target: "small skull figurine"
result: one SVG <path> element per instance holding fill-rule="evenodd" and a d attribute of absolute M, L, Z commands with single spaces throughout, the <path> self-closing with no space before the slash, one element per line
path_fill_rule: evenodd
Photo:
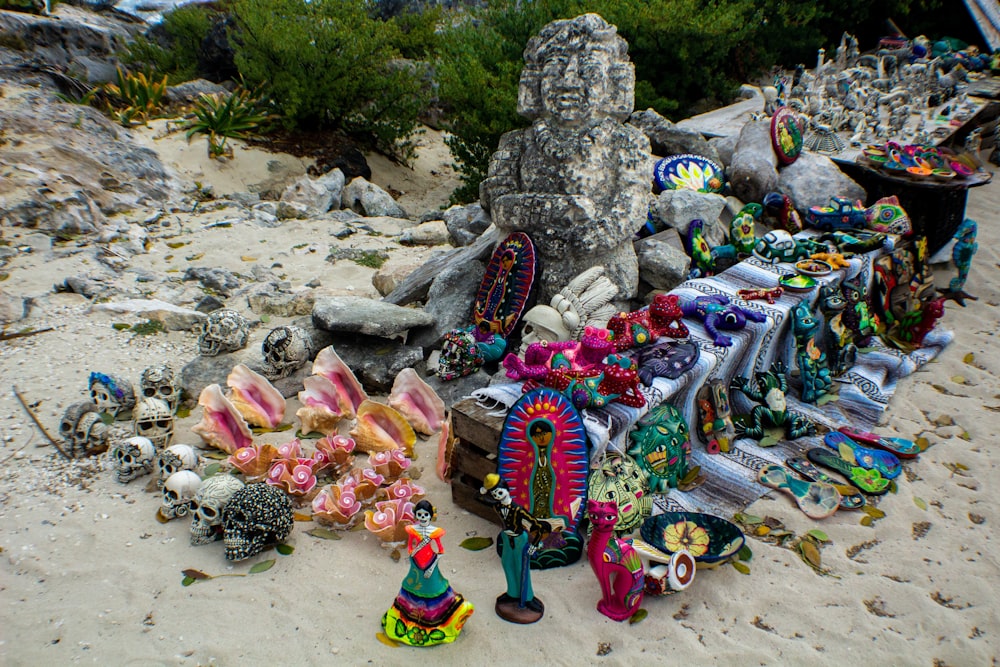
<path fill-rule="evenodd" d="M 72 458 L 78 458 L 82 456 L 99 453 L 107 450 L 111 434 L 110 426 L 102 421 L 102 416 L 97 412 L 85 412 L 77 423 L 73 438 L 72 453 Z"/>
<path fill-rule="evenodd" d="M 132 385 L 127 379 L 114 375 L 91 372 L 89 379 L 90 398 L 96 403 L 99 412 L 104 412 L 115 418 L 122 412 L 131 411 L 135 406 L 136 400 Z"/>
<path fill-rule="evenodd" d="M 174 417 L 170 407 L 165 400 L 157 398 L 144 398 L 139 400 L 133 412 L 135 434 L 149 438 L 157 448 L 163 449 L 169 445 L 174 433 Z"/>
<path fill-rule="evenodd" d="M 270 379 L 276 379 L 286 377 L 306 364 L 313 356 L 313 344 L 311 336 L 308 331 L 296 326 L 282 326 L 271 330 L 267 335 L 262 343 L 263 365 L 263 374 Z"/>
<path fill-rule="evenodd" d="M 226 558 L 235 561 L 244 560 L 258 554 L 268 545 L 278 543 L 289 535 L 293 526 L 293 514 L 291 502 L 287 494 L 277 488 L 264 483 L 254 483 L 246 486 L 233 495 L 223 514 L 223 523 Z"/>
<path fill-rule="evenodd" d="M 141 375 L 140 384 L 140 390 L 142 398 L 158 398 L 165 401 L 169 406 L 172 412 L 176 412 L 181 394 L 181 388 L 173 370 L 168 364 L 146 368 Z"/>
<path fill-rule="evenodd" d="M 192 523 L 190 529 L 190 541 L 193 546 L 204 545 L 223 538 L 222 519 L 225 508 L 234 494 L 245 486 L 243 482 L 234 476 L 226 474 L 218 474 L 204 480 L 190 505 L 190 510 L 192 514 Z"/>
<path fill-rule="evenodd" d="M 144 475 L 151 473 L 154 467 L 157 451 L 151 440 L 140 436 L 134 436 L 126 440 L 118 443 L 112 450 L 112 461 L 115 468 L 115 476 L 117 481 L 124 484 L 132 481 Z"/>
<path fill-rule="evenodd" d="M 95 403 L 88 401 L 74 403 L 67 407 L 60 422 L 59 431 L 60 435 L 70 449 L 73 448 L 78 424 L 83 416 L 88 413 L 96 413 L 98 408 Z"/>
<path fill-rule="evenodd" d="M 158 484 L 162 485 L 173 473 L 185 470 L 195 471 L 201 461 L 193 446 L 182 444 L 176 444 L 163 449 L 156 455 L 155 464 L 159 478 Z"/>
<path fill-rule="evenodd" d="M 220 309 L 209 314 L 201 324 L 201 330 L 198 340 L 200 354 L 204 356 L 215 356 L 223 352 L 229 352 L 239 350 L 246 346 L 249 334 L 249 322 L 235 310 L 229 309 Z"/>
<path fill-rule="evenodd" d="M 570 340 L 571 334 L 563 322 L 562 314 L 552 306 L 536 305 L 523 316 L 522 340 L 519 352 L 523 358 L 529 344 L 537 342 L 553 342 Z"/>
<path fill-rule="evenodd" d="M 195 471 L 183 470 L 174 473 L 167 478 L 162 490 L 162 502 L 159 514 L 165 519 L 169 520 L 185 516 L 189 513 L 190 506 L 201 484 L 201 479 Z"/>

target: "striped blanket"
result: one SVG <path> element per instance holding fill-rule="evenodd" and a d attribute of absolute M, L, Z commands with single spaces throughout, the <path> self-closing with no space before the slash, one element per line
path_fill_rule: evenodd
<path fill-rule="evenodd" d="M 791 311 L 804 298 L 815 304 L 818 288 L 804 293 L 785 292 L 773 305 L 761 300 L 743 301 L 736 295 L 739 289 L 774 288 L 782 275 L 795 272 L 791 264 L 770 264 L 750 257 L 717 276 L 690 280 L 671 291 L 684 303 L 700 296 L 723 295 L 742 307 L 766 315 L 764 323 L 749 322 L 743 331 L 726 332 L 733 340 L 732 347 L 717 347 L 701 321 L 685 317 L 692 341 L 699 346 L 700 356 L 694 367 L 675 380 L 658 377 L 644 390 L 650 406 L 666 400 L 681 410 L 693 432 L 697 426 L 696 394 L 708 380 L 720 379 L 727 383 L 735 376 L 752 377 L 780 360 L 789 369 L 794 368 L 794 341 L 791 335 Z M 907 354 L 888 347 L 876 338 L 873 347 L 858 354 L 856 364 L 838 379 L 839 398 L 820 407 L 797 401 L 797 390 L 791 388 L 786 398 L 789 408 L 831 428 L 847 423 L 861 429 L 872 430 L 887 408 L 898 381 L 935 357 L 954 338 L 951 332 L 937 328 L 926 337 L 922 348 Z M 752 439 L 739 439 L 727 454 L 708 455 L 695 439 L 691 465 L 700 465 L 708 480 L 698 488 L 685 492 L 674 490 L 655 499 L 656 511 L 679 510 L 707 512 L 728 518 L 770 490 L 756 483 L 756 472 L 767 463 L 779 463 L 823 442 L 817 437 L 804 437 L 762 449 Z M 649 408 L 636 409 L 614 403 L 604 408 L 584 411 L 584 419 L 591 441 L 591 462 L 598 462 L 607 448 L 619 451 L 626 449 L 628 431 Z M 494 385 L 472 393 L 481 405 L 505 412 L 521 394 L 520 383 Z M 816 280 L 822 284 L 861 274 L 862 280 L 871 285 L 872 263 L 879 252 L 853 258 L 850 267 Z M 734 414 L 749 412 L 753 403 L 739 392 L 730 393 Z"/>

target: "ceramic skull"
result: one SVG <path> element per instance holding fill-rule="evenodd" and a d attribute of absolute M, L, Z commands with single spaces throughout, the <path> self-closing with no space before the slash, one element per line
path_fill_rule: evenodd
<path fill-rule="evenodd" d="M 163 449 L 168 446 L 173 436 L 174 428 L 174 417 L 168 402 L 158 398 L 144 398 L 138 401 L 133 413 L 133 417 L 135 434 L 141 436 L 149 438 L 157 448 Z"/>
<path fill-rule="evenodd" d="M 218 474 L 203 480 L 190 506 L 192 517 L 192 523 L 190 529 L 190 541 L 193 546 L 208 544 L 223 538 L 222 527 L 223 515 L 225 508 L 234 494 L 245 486 L 243 482 L 234 476 L 226 474 Z"/>
<path fill-rule="evenodd" d="M 282 326 L 271 330 L 265 338 L 262 344 L 263 363 L 263 374 L 270 379 L 286 377 L 306 364 L 313 356 L 313 344 L 311 336 L 308 331 L 296 326 Z"/>
<path fill-rule="evenodd" d="M 161 484 L 174 473 L 184 470 L 196 470 L 200 462 L 199 456 L 192 446 L 184 444 L 176 444 L 163 449 L 156 455 L 155 464 Z"/>
<path fill-rule="evenodd" d="M 179 382 L 173 370 L 168 364 L 146 368 L 141 375 L 140 384 L 140 393 L 143 398 L 158 398 L 165 401 L 171 409 L 172 412 L 176 411 L 180 399 L 181 389 Z"/>
<path fill-rule="evenodd" d="M 59 431 L 61 437 L 71 449 L 73 445 L 78 423 L 85 414 L 93 412 L 96 413 L 98 409 L 95 403 L 88 401 L 84 401 L 71 404 L 66 409 L 60 422 Z"/>
<path fill-rule="evenodd" d="M 91 399 L 97 406 L 99 412 L 104 412 L 116 418 L 120 412 L 126 412 L 132 410 L 136 403 L 135 394 L 131 383 L 126 379 L 115 375 L 92 372 L 89 379 L 89 390 Z"/>
<path fill-rule="evenodd" d="M 120 483 L 128 483 L 144 475 L 151 473 L 154 467 L 157 451 L 151 440 L 141 436 L 134 436 L 117 444 L 112 451 L 112 460 L 115 470 L 115 478 Z"/>
<path fill-rule="evenodd" d="M 190 470 L 183 470 L 174 473 L 167 478 L 163 486 L 160 513 L 163 518 L 168 520 L 185 516 L 189 513 L 191 504 L 201 484 L 201 479 L 198 474 Z"/>
<path fill-rule="evenodd" d="M 522 340 L 519 352 L 522 357 L 530 344 L 537 342 L 553 342 L 570 340 L 571 334 L 564 324 L 562 314 L 552 306 L 538 305 L 529 310 L 523 317 Z"/>
<path fill-rule="evenodd" d="M 77 422 L 73 436 L 71 452 L 74 458 L 104 451 L 108 448 L 111 431 L 109 425 L 105 424 L 100 413 L 96 412 L 84 412 Z"/>
<path fill-rule="evenodd" d="M 277 488 L 264 483 L 255 483 L 244 487 L 233 495 L 223 513 L 223 528 L 227 559 L 235 561 L 244 560 L 261 552 L 266 546 L 279 542 L 287 537 L 293 526 L 293 513 L 290 499 L 284 492 Z"/>
<path fill-rule="evenodd" d="M 249 334 L 249 322 L 235 310 L 229 309 L 219 309 L 209 314 L 206 319 L 201 322 L 201 329 L 198 341 L 200 354 L 204 356 L 215 356 L 223 352 L 229 352 L 239 350 L 246 346 Z"/>

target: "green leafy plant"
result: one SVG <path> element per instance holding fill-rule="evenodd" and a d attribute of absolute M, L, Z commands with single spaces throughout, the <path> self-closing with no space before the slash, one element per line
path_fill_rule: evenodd
<path fill-rule="evenodd" d="M 117 84 L 105 84 L 103 90 L 109 97 L 110 110 L 124 127 L 129 127 L 138 122 L 145 123 L 161 110 L 163 99 L 167 86 L 167 75 L 157 82 L 152 76 L 141 72 L 132 73 L 119 67 L 116 71 L 117 75 Z"/>
<path fill-rule="evenodd" d="M 271 115 L 262 110 L 259 99 L 246 89 L 241 88 L 226 96 L 202 94 L 196 102 L 193 111 L 195 118 L 186 125 L 186 135 L 189 141 L 194 134 L 208 134 L 208 153 L 213 157 L 220 157 L 231 153 L 231 149 L 226 144 L 228 138 L 245 138 L 260 131 L 264 123 L 271 119 Z"/>
<path fill-rule="evenodd" d="M 163 37 L 155 39 L 140 35 L 128 45 L 121 57 L 124 62 L 146 69 L 167 74 L 171 83 L 178 83 L 204 76 L 199 67 L 199 60 L 203 44 L 219 14 L 210 7 L 197 2 L 178 7 L 164 14 L 158 30 Z"/>

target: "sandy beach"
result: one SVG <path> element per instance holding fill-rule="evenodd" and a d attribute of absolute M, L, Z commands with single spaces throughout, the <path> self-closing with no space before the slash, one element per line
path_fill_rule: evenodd
<path fill-rule="evenodd" d="M 877 504 L 886 516 L 865 527 L 859 513 L 840 512 L 819 523 L 806 518 L 783 495 L 769 494 L 746 509 L 749 514 L 777 518 L 798 535 L 818 527 L 830 538 L 820 551 L 826 575 L 815 572 L 795 551 L 748 537 L 753 554 L 747 575 L 728 565 L 701 571 L 686 592 L 643 601 L 649 616 L 637 623 L 615 623 L 595 610 L 601 591 L 587 561 L 533 574 L 534 589 L 546 608 L 543 620 L 527 627 L 509 624 L 493 613 L 494 600 L 505 588 L 495 550 L 471 551 L 458 546 L 467 536 L 495 537 L 496 527 L 452 504 L 449 486 L 435 477 L 436 438 L 416 444 L 418 481 L 438 510 L 435 522 L 447 530 L 442 568 L 453 587 L 477 607 L 456 643 L 429 649 L 388 646 L 375 636 L 407 570 L 405 557 L 397 562 L 366 530 L 343 533 L 338 541 L 309 536 L 313 523 L 298 522 L 287 542 L 295 551 L 285 556 L 271 550 L 240 563 L 226 561 L 221 543 L 193 548 L 186 521 L 157 522 L 159 494 L 146 490 L 147 477 L 125 486 L 114 481 L 106 456 L 69 462 L 59 458 L 26 416 L 11 390 L 15 385 L 44 424 L 54 431 L 67 405 L 85 398 L 90 371 L 120 373 L 136 382 L 145 367 L 167 361 L 178 370 L 197 355 L 196 334 L 176 331 L 143 337 L 111 326 L 140 320 L 95 309 L 84 296 L 51 291 L 64 277 L 95 268 L 86 251 L 21 228 L 1 230 L 11 245 L 33 247 L 7 264 L 6 293 L 32 298 L 29 316 L 11 327 L 53 330 L 0 343 L 0 659 L 3 665 L 403 665 L 432 660 L 448 664 L 504 664 L 881 665 L 962 666 L 996 665 L 1000 651 L 1000 559 L 994 550 L 1000 513 L 992 497 L 1000 482 L 993 440 L 1000 418 L 1000 361 L 995 340 L 1000 314 L 1000 181 L 971 190 L 967 215 L 979 222 L 979 246 L 967 287 L 979 299 L 962 308 L 950 301 L 940 325 L 956 335 L 941 357 L 900 382 L 884 420 L 884 431 L 932 443 L 917 461 L 907 462 L 898 489 Z M 374 269 L 325 262 L 333 221 L 291 220 L 274 228 L 217 225 L 227 210 L 170 211 L 130 266 L 165 275 L 184 269 L 184 258 L 201 254 L 200 263 L 235 270 L 277 265 L 295 289 L 317 278 L 322 293 L 378 297 L 370 282 Z M 189 143 L 155 125 L 135 134 L 184 182 L 199 182 L 219 196 L 273 179 L 305 173 L 302 160 L 254 151 L 237 142 L 235 162 L 224 164 L 206 158 L 202 140 Z M 398 200 L 412 214 L 442 206 L 456 182 L 439 135 L 424 139 L 412 169 L 371 158 L 374 183 L 403 193 Z M 401 246 L 392 238 L 400 230 L 387 227 L 380 235 L 351 237 L 352 247 L 388 250 L 392 260 L 420 263 L 433 249 Z M 178 422 L 174 443 L 199 443 L 191 428 L 202 416 L 197 408 Z M 278 317 L 253 331 L 247 349 L 256 351 L 269 328 L 287 322 Z M 190 568 L 218 577 L 183 587 L 181 571 Z M 292 431 L 258 436 L 257 441 L 286 442 Z M 249 573 L 255 563 L 276 560 L 265 572 Z M 148 212 L 132 211 L 130 220 L 141 220 Z"/>

